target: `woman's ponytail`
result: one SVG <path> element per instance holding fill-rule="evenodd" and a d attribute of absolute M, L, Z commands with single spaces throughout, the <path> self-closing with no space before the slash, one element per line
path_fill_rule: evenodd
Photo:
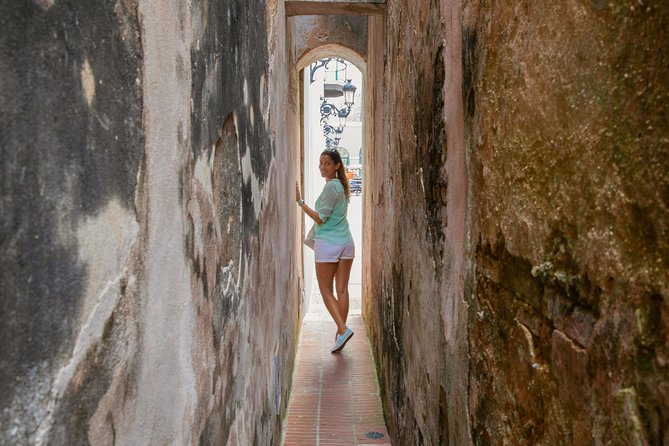
<path fill-rule="evenodd" d="M 350 198 L 350 188 L 347 174 L 346 173 L 346 169 L 343 164 L 344 163 L 341 163 L 339 168 L 337 171 L 337 175 L 340 181 L 343 186 L 345 194 L 345 195 L 348 202 Z"/>

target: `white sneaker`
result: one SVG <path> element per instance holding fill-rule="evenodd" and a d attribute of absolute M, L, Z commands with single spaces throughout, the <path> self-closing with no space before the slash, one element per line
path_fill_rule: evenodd
<path fill-rule="evenodd" d="M 334 353 L 338 352 L 343 349 L 346 344 L 350 339 L 353 336 L 354 332 L 349 328 L 347 328 L 345 332 L 342 334 L 337 336 L 336 341 L 332 349 L 331 348 L 331 353 Z"/>

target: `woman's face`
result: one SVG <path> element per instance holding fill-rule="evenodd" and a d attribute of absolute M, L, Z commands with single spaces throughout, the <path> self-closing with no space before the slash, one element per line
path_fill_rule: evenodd
<path fill-rule="evenodd" d="M 321 176 L 329 180 L 335 177 L 335 173 L 340 166 L 340 163 L 335 163 L 330 156 L 326 155 L 321 155 L 320 158 L 319 167 L 321 174 Z"/>

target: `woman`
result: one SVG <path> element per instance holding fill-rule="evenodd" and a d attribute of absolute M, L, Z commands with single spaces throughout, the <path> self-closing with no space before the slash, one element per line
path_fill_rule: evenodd
<path fill-rule="evenodd" d="M 304 212 L 316 223 L 315 232 L 315 251 L 316 273 L 320 291 L 327 309 L 337 325 L 337 332 L 331 354 L 341 350 L 354 334 L 352 330 L 346 326 L 349 304 L 348 284 L 352 265 L 355 254 L 355 248 L 346 216 L 350 193 L 346 172 L 338 151 L 333 149 L 323 151 L 320 157 L 319 169 L 326 182 L 322 192 L 317 200 L 315 209 L 310 208 L 301 197 L 299 186 L 296 182 L 296 200 Z M 336 283 L 337 299 L 333 290 L 333 279 Z"/>

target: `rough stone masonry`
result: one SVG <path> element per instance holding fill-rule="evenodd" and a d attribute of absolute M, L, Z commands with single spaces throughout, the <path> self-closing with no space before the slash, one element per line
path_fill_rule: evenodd
<path fill-rule="evenodd" d="M 397 444 L 558 445 L 666 445 L 669 440 L 669 9 L 662 1 L 529 2 L 405 1 L 387 1 L 385 32 L 384 146 L 369 158 L 366 202 L 381 239 L 370 241 L 365 313 L 374 341 L 389 428 Z"/>

